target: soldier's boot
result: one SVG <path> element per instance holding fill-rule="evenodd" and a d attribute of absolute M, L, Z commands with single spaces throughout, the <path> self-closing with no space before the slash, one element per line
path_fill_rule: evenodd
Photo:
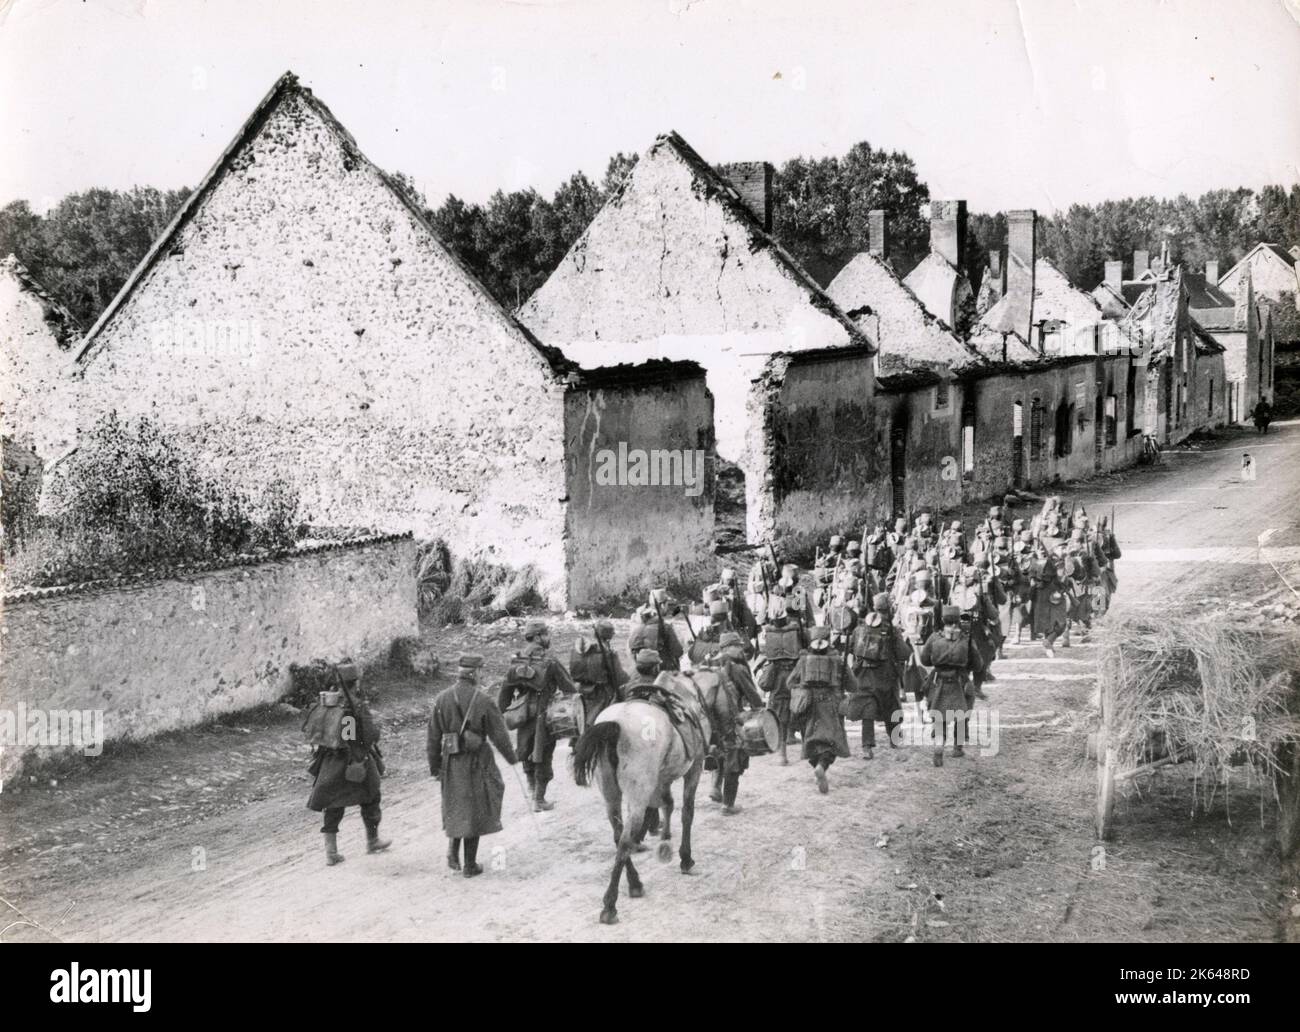
<path fill-rule="evenodd" d="M 345 858 L 338 852 L 337 845 L 337 833 L 331 832 L 324 833 L 326 860 L 328 866 L 332 866 L 342 862 Z"/>
<path fill-rule="evenodd" d="M 944 757 L 942 746 L 934 750 L 933 755 L 933 765 L 936 767 L 943 767 Z"/>
<path fill-rule="evenodd" d="M 743 808 L 736 803 L 740 774 L 726 774 L 723 783 L 723 793 L 722 797 L 724 804 L 721 813 L 728 816 L 738 814 Z"/>
<path fill-rule="evenodd" d="M 461 840 L 458 838 L 453 838 L 448 840 L 447 863 L 450 870 L 457 871 L 461 871 L 460 852 L 460 844 Z"/>
<path fill-rule="evenodd" d="M 1070 627 L 1067 623 L 1067 625 L 1061 639 L 1061 648 L 1071 648 Z"/>
<path fill-rule="evenodd" d="M 724 776 L 720 767 L 713 771 L 712 789 L 710 793 L 710 800 L 716 803 L 720 803 L 724 801 L 723 787 L 724 785 Z"/>
<path fill-rule="evenodd" d="M 526 774 L 528 794 L 530 799 L 535 798 L 536 790 L 536 778 L 534 773 L 529 772 Z"/>
<path fill-rule="evenodd" d="M 484 868 L 477 860 L 478 848 L 480 840 L 478 835 L 464 840 L 464 876 L 468 878 L 483 874 Z"/>
<path fill-rule="evenodd" d="M 818 763 L 814 770 L 814 774 L 818 787 L 818 791 L 822 794 L 827 794 L 829 790 L 826 765 L 824 763 Z"/>
<path fill-rule="evenodd" d="M 959 744 L 954 746 L 953 753 L 954 758 L 961 758 L 965 755 L 963 746 Z"/>
<path fill-rule="evenodd" d="M 381 839 L 378 832 L 378 824 L 366 825 L 367 849 L 367 853 L 376 853 L 384 851 L 392 845 L 391 840 Z"/>
<path fill-rule="evenodd" d="M 538 812 L 549 811 L 554 809 L 555 804 L 546 800 L 545 797 L 546 788 L 550 781 L 537 779 L 535 790 L 533 796 L 533 809 Z"/>

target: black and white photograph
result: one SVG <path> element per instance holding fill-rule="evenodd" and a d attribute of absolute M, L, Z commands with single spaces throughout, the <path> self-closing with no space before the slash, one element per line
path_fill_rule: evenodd
<path fill-rule="evenodd" d="M 147 962 L 89 964 L 115 947 L 177 943 L 1111 943 L 1093 996 L 1113 1009 L 1169 1004 L 1226 1013 L 1262 1000 L 1242 946 L 1300 942 L 1300 3 L 1295 0 L 920 0 L 375 0 L 0 0 L 0 428 L 3 432 L 3 600 L 0 606 L 0 938 L 61 958 L 31 991 L 41 1001 L 150 1010 Z M 898 956 L 882 981 L 916 993 L 934 960 Z M 1151 946 L 1215 956 L 1198 977 Z"/>

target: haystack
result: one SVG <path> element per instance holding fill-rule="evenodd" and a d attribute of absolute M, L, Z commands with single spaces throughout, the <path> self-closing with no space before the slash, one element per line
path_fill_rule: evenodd
<path fill-rule="evenodd" d="M 1220 613 L 1192 618 L 1135 618 L 1113 625 L 1113 637 L 1103 653 L 1099 672 L 1104 736 L 1115 781 L 1132 787 L 1140 784 L 1134 775 L 1167 763 L 1189 764 L 1193 778 L 1193 810 L 1208 808 L 1222 790 L 1227 801 L 1230 785 L 1243 783 L 1260 791 L 1262 801 L 1279 799 L 1279 780 L 1286 780 L 1288 758 L 1300 745 L 1300 632 L 1292 626 L 1259 626 Z"/>

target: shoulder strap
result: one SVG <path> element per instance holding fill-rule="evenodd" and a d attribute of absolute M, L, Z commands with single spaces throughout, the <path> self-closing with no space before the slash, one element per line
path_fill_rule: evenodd
<path fill-rule="evenodd" d="M 463 735 L 465 731 L 472 712 L 474 703 L 477 699 L 479 693 L 477 689 L 471 686 L 474 694 L 465 710 L 459 733 Z M 459 704 L 459 699 L 456 700 Z"/>

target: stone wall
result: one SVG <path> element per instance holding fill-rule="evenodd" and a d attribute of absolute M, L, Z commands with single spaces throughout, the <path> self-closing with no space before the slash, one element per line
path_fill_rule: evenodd
<path fill-rule="evenodd" d="M 691 581 L 702 576 L 711 559 L 713 547 L 715 466 L 712 395 L 706 389 L 704 369 L 692 363 L 652 363 L 586 372 L 566 397 L 568 597 L 571 605 L 584 606 L 629 592 L 641 594 L 656 583 Z M 649 465 L 641 467 L 638 452 L 644 454 Z"/>
<path fill-rule="evenodd" d="M 544 598 L 559 607 L 564 596 L 564 384 L 547 353 L 485 293 L 311 95 L 290 83 L 278 88 L 153 257 L 100 326 L 92 330 L 82 362 L 84 425 L 113 408 L 126 418 L 147 416 L 178 429 L 204 467 L 235 488 L 256 492 L 275 479 L 288 480 L 301 496 L 303 515 L 314 524 L 444 538 L 455 556 L 539 568 Z"/>
<path fill-rule="evenodd" d="M 71 447 L 76 431 L 75 384 L 70 376 L 73 362 L 72 339 L 77 329 L 69 314 L 36 287 L 18 263 L 12 257 L 0 262 L 0 399 L 0 435 L 31 448 L 45 463 L 57 458 Z"/>
<path fill-rule="evenodd" d="M 878 512 L 882 475 L 888 484 L 888 441 L 882 451 L 875 407 L 876 384 L 871 353 L 856 349 L 785 354 L 770 360 L 763 375 L 751 386 L 748 405 L 750 431 L 746 467 L 747 536 L 751 542 L 774 541 L 781 551 L 800 553 L 829 534 L 853 526 Z"/>
<path fill-rule="evenodd" d="M 866 521 L 891 518 L 895 509 L 949 511 L 965 502 L 999 496 L 1013 485 L 1016 472 L 1013 453 L 1015 402 L 1022 404 L 1022 486 L 1036 489 L 1131 465 L 1140 454 L 1144 371 L 1141 361 L 1123 354 L 1062 360 L 1041 367 L 1002 371 L 999 375 L 949 381 L 945 397 L 931 376 L 916 374 L 911 383 L 890 377 L 885 388 L 870 392 L 872 357 L 809 354 L 774 358 L 750 395 L 753 452 L 761 456 L 761 479 L 746 482 L 750 540 L 774 539 L 794 553 L 831 533 L 856 532 Z M 1068 454 L 1057 456 L 1056 411 L 1062 400 L 1075 407 L 1066 426 L 1070 442 Z M 1126 379 L 1130 364 L 1135 364 L 1135 435 L 1125 433 Z M 894 433 L 902 435 L 904 465 L 899 502 L 891 472 Z M 1033 401 L 1042 402 L 1041 445 L 1036 455 L 1030 446 Z M 1105 397 L 1115 395 L 1115 444 L 1107 444 Z M 1097 397 L 1102 397 L 1101 452 L 1097 452 Z M 963 426 L 974 426 L 973 440 L 964 441 Z M 969 469 L 964 448 L 970 444 L 974 460 Z"/>
<path fill-rule="evenodd" d="M 278 700 L 290 688 L 289 664 L 351 657 L 364 664 L 384 659 L 395 638 L 417 634 L 414 542 L 407 536 L 325 545 L 258 562 L 221 568 L 194 567 L 136 579 L 10 593 L 3 598 L 0 708 L 13 715 L 21 703 L 27 711 L 101 710 L 105 739 L 135 739 L 196 724 L 215 716 Z M 13 764 L 22 750 L 3 741 L 5 763 Z"/>

